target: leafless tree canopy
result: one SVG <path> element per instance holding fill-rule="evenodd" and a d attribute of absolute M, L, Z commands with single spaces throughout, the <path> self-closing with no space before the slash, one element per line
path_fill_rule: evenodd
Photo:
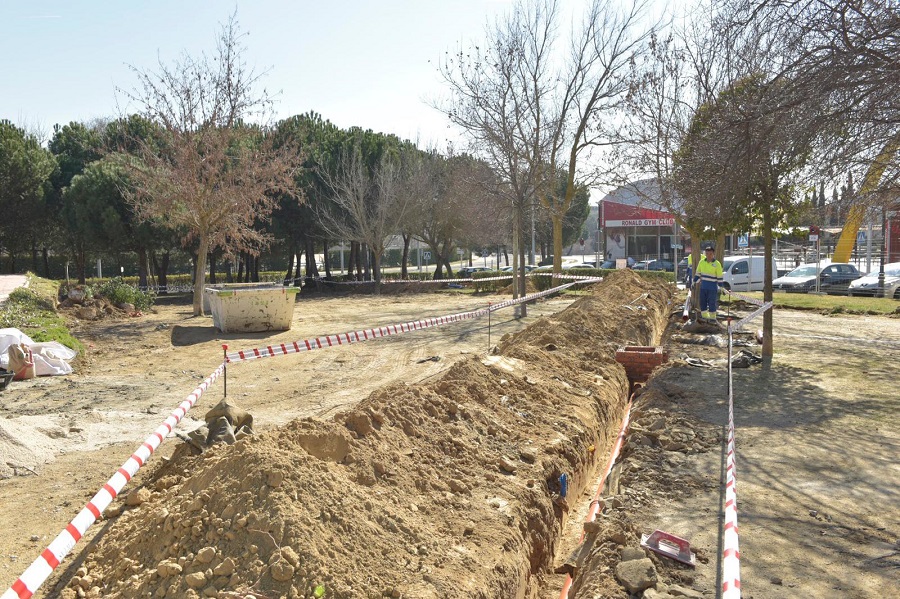
<path fill-rule="evenodd" d="M 322 173 L 327 185 L 331 190 L 333 206 L 325 207 L 319 212 L 323 227 L 332 238 L 339 239 L 353 239 L 365 244 L 373 257 L 374 274 L 376 285 L 381 283 L 381 258 L 389 239 L 400 230 L 412 200 L 410 186 L 417 183 L 411 177 L 418 150 L 406 145 L 394 152 L 392 148 L 385 149 L 375 165 L 370 168 L 357 139 L 348 149 L 341 158 L 336 174 Z"/>
<path fill-rule="evenodd" d="M 639 23 L 643 10 L 642 2 L 623 10 L 609 0 L 595 0 L 572 31 L 559 36 L 560 6 L 555 0 L 523 0 L 514 4 L 510 13 L 488 28 L 483 43 L 445 58 L 440 70 L 452 93 L 448 104 L 440 108 L 470 136 L 474 153 L 488 162 L 505 183 L 513 216 L 513 246 L 518 261 L 524 264 L 524 244 L 520 242 L 526 212 L 535 202 L 540 204 L 553 222 L 554 270 L 562 268 L 562 222 L 578 187 L 598 180 L 598 150 L 615 143 L 611 132 L 629 85 L 629 63 L 642 51 L 647 35 Z M 556 193 L 559 171 L 567 173 L 565 194 Z M 524 276 L 520 267 L 516 290 L 524 294 Z"/>
<path fill-rule="evenodd" d="M 186 55 L 172 65 L 160 64 L 157 72 L 132 68 L 139 78 L 137 87 L 125 95 L 141 107 L 142 115 L 159 125 L 164 132 L 162 143 L 151 143 L 141 138 L 133 141 L 137 156 L 130 162 L 133 187 L 129 192 L 137 212 L 147 218 L 154 218 L 183 233 L 185 243 L 195 243 L 198 249 L 195 272 L 194 314 L 202 314 L 202 297 L 208 252 L 220 247 L 228 253 L 244 251 L 256 254 L 269 240 L 255 225 L 269 217 L 275 205 L 274 194 L 296 194 L 294 174 L 301 162 L 298 148 L 286 144 L 276 147 L 266 126 L 250 123 L 268 112 L 272 102 L 266 91 L 256 92 L 261 75 L 248 68 L 243 59 L 242 38 L 236 19 L 233 15 L 221 29 L 215 56 L 194 58 Z"/>

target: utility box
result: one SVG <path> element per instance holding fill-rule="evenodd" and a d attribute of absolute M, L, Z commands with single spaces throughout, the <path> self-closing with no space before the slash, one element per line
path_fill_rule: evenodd
<path fill-rule="evenodd" d="M 268 284 L 228 284 L 206 288 L 204 295 L 208 301 L 215 328 L 224 333 L 283 331 L 290 330 L 293 316 L 293 311 L 296 295 L 301 290 L 296 287 L 285 287 Z"/>

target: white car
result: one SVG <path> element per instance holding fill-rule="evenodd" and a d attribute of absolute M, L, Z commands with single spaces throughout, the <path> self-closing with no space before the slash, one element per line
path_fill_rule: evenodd
<path fill-rule="evenodd" d="M 882 296 L 878 286 L 879 270 L 874 270 L 866 275 L 850 283 L 848 291 L 849 295 L 854 296 Z M 884 280 L 885 292 L 883 296 L 889 298 L 900 299 L 900 262 L 885 264 L 884 269 Z"/>

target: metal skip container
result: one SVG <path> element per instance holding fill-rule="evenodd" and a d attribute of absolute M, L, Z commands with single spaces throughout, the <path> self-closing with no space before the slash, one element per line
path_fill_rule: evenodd
<path fill-rule="evenodd" d="M 225 285 L 206 287 L 204 295 L 208 303 L 215 327 L 223 333 L 282 331 L 290 330 L 296 296 L 300 289 L 296 287 L 285 287 L 268 284 L 227 284 Z"/>

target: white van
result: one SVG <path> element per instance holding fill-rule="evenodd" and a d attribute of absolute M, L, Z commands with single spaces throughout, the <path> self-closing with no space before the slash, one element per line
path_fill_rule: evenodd
<path fill-rule="evenodd" d="M 723 280 L 725 288 L 737 291 L 763 291 L 765 268 L 764 256 L 730 256 L 723 259 Z M 777 277 L 777 267 L 773 256 L 772 261 L 772 278 Z"/>

